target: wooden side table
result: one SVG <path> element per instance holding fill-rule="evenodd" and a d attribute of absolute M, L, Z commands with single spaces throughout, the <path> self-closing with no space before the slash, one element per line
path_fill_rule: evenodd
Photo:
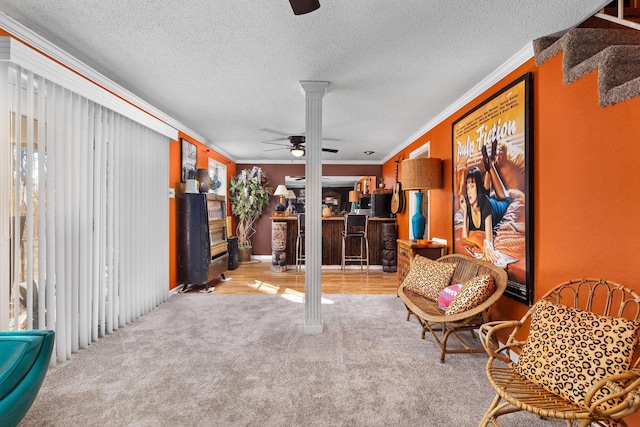
<path fill-rule="evenodd" d="M 397 242 L 397 275 L 398 285 L 400 285 L 409 272 L 412 260 L 416 254 L 435 260 L 447 254 L 447 245 L 436 243 L 429 243 L 425 241 L 418 243 L 418 241 L 405 239 L 398 239 Z"/>

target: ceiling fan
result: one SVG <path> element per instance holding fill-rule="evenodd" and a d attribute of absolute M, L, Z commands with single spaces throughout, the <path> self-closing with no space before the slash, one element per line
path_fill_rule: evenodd
<path fill-rule="evenodd" d="M 318 9 L 320 6 L 319 0 L 289 0 L 295 15 L 299 15 L 308 13 Z"/>
<path fill-rule="evenodd" d="M 300 157 L 304 156 L 306 151 L 304 146 L 305 140 L 305 135 L 290 135 L 285 137 L 276 139 L 272 141 L 289 140 L 291 145 L 283 144 L 275 142 L 269 141 L 263 141 L 262 143 L 266 144 L 282 146 L 284 148 L 280 148 L 268 149 L 264 151 L 271 151 L 285 149 L 289 149 L 292 155 L 296 157 Z M 323 146 L 322 151 L 325 152 L 332 153 L 336 153 L 339 151 L 337 149 L 325 148 Z"/>

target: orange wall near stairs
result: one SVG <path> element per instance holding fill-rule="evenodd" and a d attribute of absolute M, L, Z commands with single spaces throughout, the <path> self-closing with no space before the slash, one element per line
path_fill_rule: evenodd
<path fill-rule="evenodd" d="M 640 250 L 640 187 L 637 183 L 640 167 L 640 97 L 604 108 L 598 106 L 597 72 L 592 73 L 569 85 L 562 84 L 561 54 L 538 67 L 530 60 L 463 108 L 424 134 L 400 153 L 406 159 L 410 152 L 430 141 L 432 157 L 444 158 L 445 189 L 431 191 L 431 236 L 446 238 L 451 249 L 452 230 L 451 127 L 455 120 L 504 86 L 527 72 L 533 73 L 533 134 L 531 150 L 532 171 L 531 178 L 533 189 L 529 202 L 533 205 L 532 222 L 534 287 L 536 300 L 553 286 L 569 279 L 583 277 L 602 277 L 625 284 L 640 292 L 640 268 L 635 259 Z M 526 306 L 504 297 L 493 313 L 495 318 L 519 318 L 526 310 Z M 382 167 L 385 180 L 392 183 L 395 172 L 396 154 Z M 399 216 L 399 238 L 409 238 L 407 211 Z"/>
<path fill-rule="evenodd" d="M 562 53 L 538 67 L 531 60 L 503 79 L 483 94 L 423 135 L 399 153 L 406 159 L 410 152 L 430 141 L 432 156 L 444 159 L 445 189 L 431 191 L 431 236 L 447 238 L 451 249 L 452 229 L 452 165 L 451 130 L 452 122 L 507 84 L 527 72 L 533 73 L 533 134 L 531 150 L 532 171 L 531 180 L 533 189 L 528 202 L 532 204 L 533 265 L 535 301 L 556 285 L 569 279 L 585 277 L 603 278 L 624 284 L 640 293 L 640 264 L 637 259 L 640 249 L 640 97 L 604 108 L 598 106 L 597 72 L 593 72 L 568 86 L 562 83 Z M 524 305 L 504 296 L 491 313 L 494 319 L 519 319 L 528 308 Z M 384 180 L 391 184 L 394 178 L 397 154 L 383 165 Z M 409 238 L 407 211 L 399 216 L 399 238 Z M 629 425 L 640 425 L 640 413 L 626 419 Z"/>

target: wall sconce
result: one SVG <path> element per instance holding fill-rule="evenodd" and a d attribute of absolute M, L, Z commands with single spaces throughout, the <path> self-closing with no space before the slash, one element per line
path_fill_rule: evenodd
<path fill-rule="evenodd" d="M 425 233 L 426 219 L 422 212 L 422 204 L 424 191 L 437 188 L 442 188 L 443 184 L 442 171 L 442 159 L 434 158 L 419 157 L 402 161 L 402 185 L 403 189 L 408 191 L 415 190 L 416 202 L 416 212 L 411 219 L 414 240 L 423 238 Z"/>
<path fill-rule="evenodd" d="M 275 209 L 278 212 L 283 212 L 285 209 L 284 200 L 287 195 L 288 197 L 288 190 L 285 185 L 281 184 L 282 185 L 278 185 L 274 193 L 274 196 L 279 196 L 280 200 L 278 204 L 276 204 Z"/>

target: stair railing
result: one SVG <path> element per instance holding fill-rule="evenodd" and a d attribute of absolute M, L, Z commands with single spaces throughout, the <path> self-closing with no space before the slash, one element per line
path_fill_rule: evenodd
<path fill-rule="evenodd" d="M 606 13 L 604 8 L 593 16 L 625 26 L 638 30 L 640 30 L 640 23 L 627 19 L 625 19 L 624 15 L 624 0 L 617 0 L 617 16 L 610 15 Z M 631 6 L 634 8 L 640 8 L 640 0 L 631 0 Z"/>

